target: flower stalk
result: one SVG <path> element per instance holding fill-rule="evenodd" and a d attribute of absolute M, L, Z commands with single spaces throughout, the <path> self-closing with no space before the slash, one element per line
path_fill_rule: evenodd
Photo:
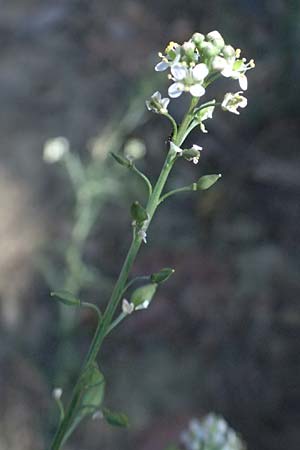
<path fill-rule="evenodd" d="M 98 325 L 83 364 L 69 403 L 63 415 L 49 450 L 60 450 L 71 433 L 83 416 L 83 410 L 95 415 L 102 400 L 104 385 L 103 377 L 95 363 L 105 338 L 120 323 L 134 311 L 148 307 L 159 283 L 168 278 L 175 271 L 171 269 L 164 269 L 159 273 L 145 277 L 141 277 L 128 281 L 132 267 L 142 244 L 146 239 L 148 229 L 159 205 L 167 198 L 179 192 L 204 190 L 209 188 L 219 179 L 220 175 L 204 175 L 197 181 L 188 186 L 180 187 L 164 194 L 164 189 L 175 162 L 181 158 L 198 163 L 201 147 L 195 144 L 189 149 L 182 149 L 182 145 L 193 128 L 198 124 L 203 132 L 207 131 L 202 121 L 212 118 L 215 107 L 222 105 L 223 109 L 237 114 L 237 106 L 246 107 L 246 100 L 240 93 L 227 95 L 224 101 L 210 100 L 198 107 L 198 103 L 211 82 L 222 75 L 236 79 L 245 87 L 245 72 L 253 67 L 253 63 L 246 64 L 244 59 L 238 59 L 240 52 L 225 44 L 221 35 L 217 32 L 212 32 L 205 36 L 197 33 L 181 46 L 173 42 L 167 46 L 165 55 L 159 53 L 162 60 L 156 67 L 156 71 L 170 70 L 169 78 L 174 82 L 168 90 L 170 97 L 177 98 L 183 93 L 191 95 L 190 105 L 179 127 L 168 111 L 169 100 L 156 91 L 146 103 L 148 109 L 169 119 L 173 128 L 172 140 L 159 176 L 154 187 L 146 176 L 136 168 L 132 162 L 118 155 L 112 154 L 116 161 L 142 178 L 148 188 L 148 198 L 146 206 L 142 207 L 137 201 L 131 207 L 133 231 L 132 241 L 109 301 L 103 314 L 94 306 L 99 318 Z M 138 290 L 138 303 L 134 303 L 134 294 L 130 303 L 122 297 L 135 280 L 146 279 L 151 282 Z M 94 390 L 98 383 L 101 388 L 98 403 L 95 402 L 94 395 L 89 400 L 90 404 L 84 404 L 83 400 Z M 61 300 L 71 303 L 79 303 L 84 306 L 94 307 L 63 293 Z M 122 301 L 122 311 L 115 317 L 118 307 Z"/>

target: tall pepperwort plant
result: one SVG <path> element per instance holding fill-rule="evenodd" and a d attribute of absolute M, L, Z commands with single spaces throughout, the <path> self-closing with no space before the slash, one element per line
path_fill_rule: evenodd
<path fill-rule="evenodd" d="M 198 164 L 203 147 L 196 145 L 187 148 L 184 144 L 186 138 L 195 127 L 199 127 L 202 132 L 207 132 L 204 122 L 212 117 L 216 107 L 239 115 L 239 108 L 244 108 L 248 103 L 243 93 L 247 88 L 247 71 L 255 66 L 253 60 L 247 62 L 245 58 L 241 58 L 241 50 L 226 44 L 219 32 L 213 31 L 205 35 L 196 33 L 186 42 L 181 45 L 171 41 L 163 53 L 158 53 L 161 60 L 155 67 L 155 71 L 169 71 L 168 77 L 172 82 L 168 90 L 169 97 L 163 98 L 160 92 L 155 92 L 146 103 L 148 109 L 169 119 L 173 128 L 172 136 L 167 155 L 158 178 L 153 186 L 148 177 L 139 171 L 132 160 L 117 154 L 112 154 L 116 162 L 137 174 L 145 183 L 149 195 L 144 206 L 136 201 L 131 205 L 132 227 L 132 241 L 109 301 L 103 314 L 95 306 L 82 301 L 69 292 L 59 291 L 51 293 L 57 300 L 70 306 L 93 307 L 98 317 L 98 325 L 69 402 L 65 409 L 63 405 L 61 388 L 56 388 L 53 393 L 60 409 L 60 420 L 50 450 L 59 450 L 83 418 L 87 416 L 102 417 L 111 425 L 127 426 L 129 419 L 122 413 L 113 412 L 103 406 L 105 386 L 105 379 L 99 368 L 96 360 L 105 339 L 117 326 L 131 314 L 148 307 L 159 285 L 170 277 L 174 270 L 166 268 L 150 275 L 129 279 L 131 269 L 142 244 L 147 242 L 147 233 L 153 217 L 159 205 L 169 197 L 179 192 L 188 191 L 199 191 L 208 189 L 220 178 L 221 174 L 212 174 L 204 175 L 189 185 L 164 193 L 165 186 L 174 164 L 183 159 Z M 227 92 L 222 99 L 209 99 L 201 104 L 200 99 L 207 94 L 209 85 L 222 76 L 238 81 L 240 89 L 236 92 Z M 170 99 L 180 97 L 184 92 L 191 97 L 190 105 L 179 126 L 168 111 Z M 145 280 L 145 284 L 132 291 L 133 284 Z"/>

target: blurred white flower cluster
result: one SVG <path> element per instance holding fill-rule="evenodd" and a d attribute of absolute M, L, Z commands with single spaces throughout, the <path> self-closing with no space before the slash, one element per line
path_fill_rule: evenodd
<path fill-rule="evenodd" d="M 209 414 L 202 420 L 194 419 L 190 422 L 188 430 L 183 432 L 181 436 L 181 440 L 185 450 L 245 450 L 244 444 L 234 430 L 229 427 L 229 426 L 223 418 L 213 414 Z"/>
<path fill-rule="evenodd" d="M 159 53 L 161 60 L 155 67 L 155 71 L 162 71 L 170 69 L 170 73 L 169 77 L 173 82 L 169 88 L 168 92 L 169 96 L 174 98 L 178 97 L 184 92 L 188 92 L 195 97 L 202 97 L 205 93 L 205 89 L 210 82 L 218 76 L 222 76 L 238 80 L 241 89 L 246 91 L 248 84 L 246 74 L 247 71 L 255 66 L 253 59 L 247 63 L 245 58 L 240 57 L 241 53 L 241 49 L 234 49 L 231 45 L 227 45 L 221 35 L 218 31 L 212 31 L 205 36 L 200 33 L 195 33 L 189 41 L 185 42 L 181 45 L 175 42 L 170 42 L 166 48 L 164 53 Z"/>

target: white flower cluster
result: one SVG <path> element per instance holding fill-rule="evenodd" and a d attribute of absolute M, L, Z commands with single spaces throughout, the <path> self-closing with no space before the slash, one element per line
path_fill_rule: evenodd
<path fill-rule="evenodd" d="M 201 421 L 194 419 L 190 422 L 188 430 L 183 432 L 181 436 L 182 443 L 185 450 L 244 450 L 245 448 L 241 440 L 232 428 L 230 428 L 223 418 L 210 413 Z"/>
<path fill-rule="evenodd" d="M 156 71 L 170 70 L 169 78 L 173 81 L 168 91 L 169 96 L 174 98 L 178 97 L 184 92 L 188 92 L 195 97 L 202 97 L 205 93 L 205 89 L 209 82 L 219 76 L 223 76 L 238 80 L 241 89 L 246 90 L 248 84 L 246 74 L 247 71 L 255 66 L 253 59 L 247 63 L 245 58 L 240 58 L 241 53 L 241 49 L 234 49 L 231 45 L 227 45 L 221 35 L 218 31 L 212 31 L 205 36 L 200 33 L 195 33 L 190 40 L 181 45 L 174 42 L 169 43 L 164 53 L 159 53 L 161 60 L 155 67 Z"/>

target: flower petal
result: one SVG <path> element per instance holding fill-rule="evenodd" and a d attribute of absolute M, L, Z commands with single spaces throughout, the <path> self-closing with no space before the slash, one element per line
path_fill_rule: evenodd
<path fill-rule="evenodd" d="M 160 102 L 161 100 L 161 93 L 158 91 L 156 91 L 151 97 L 152 99 L 157 101 Z"/>
<path fill-rule="evenodd" d="M 247 78 L 245 74 L 241 74 L 239 77 L 239 84 L 242 90 L 247 90 L 248 86 L 248 82 Z"/>
<path fill-rule="evenodd" d="M 192 75 L 194 79 L 198 81 L 203 80 L 207 76 L 209 72 L 208 67 L 203 63 L 199 63 L 201 64 L 197 64 L 192 70 Z"/>
<path fill-rule="evenodd" d="M 170 101 L 170 99 L 168 98 L 164 98 L 161 100 L 161 104 L 164 109 L 167 110 L 168 105 Z"/>
<path fill-rule="evenodd" d="M 169 66 L 169 63 L 165 61 L 162 61 L 157 64 L 156 63 L 155 70 L 155 71 L 159 71 L 158 72 L 167 70 Z"/>
<path fill-rule="evenodd" d="M 184 89 L 184 87 L 183 83 L 179 83 L 178 82 L 171 84 L 168 90 L 168 94 L 171 98 L 175 98 L 179 97 L 182 93 Z"/>
<path fill-rule="evenodd" d="M 195 84 L 190 87 L 190 92 L 192 96 L 196 97 L 200 97 L 204 95 L 205 93 L 205 88 L 199 83 Z"/>
<path fill-rule="evenodd" d="M 228 64 L 221 72 L 222 75 L 227 78 L 232 76 L 232 65 L 230 64 Z"/>
<path fill-rule="evenodd" d="M 171 73 L 175 79 L 175 80 L 180 81 L 187 77 L 187 69 L 183 66 L 179 64 L 173 64 L 171 68 Z"/>

